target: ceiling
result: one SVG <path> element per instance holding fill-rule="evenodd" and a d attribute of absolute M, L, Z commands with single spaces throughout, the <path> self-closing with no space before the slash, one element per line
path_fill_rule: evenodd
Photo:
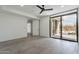
<path fill-rule="evenodd" d="M 54 13 L 62 12 L 68 10 L 73 9 L 78 7 L 78 5 L 62 5 L 64 6 L 58 5 L 45 5 L 45 8 L 53 8 L 53 10 L 51 11 L 46 11 L 41 14 L 40 13 L 41 10 L 34 5 L 26 5 L 22 6 L 18 5 L 4 5 L 6 6 L 1 6 L 3 9 L 14 10 L 27 14 L 32 15 L 38 17 L 49 15 L 56 14 Z"/>

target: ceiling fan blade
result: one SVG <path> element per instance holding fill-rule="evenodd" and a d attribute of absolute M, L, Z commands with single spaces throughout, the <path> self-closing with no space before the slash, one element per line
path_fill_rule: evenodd
<path fill-rule="evenodd" d="M 42 9 L 40 13 L 40 14 L 45 10 Z"/>
<path fill-rule="evenodd" d="M 35 6 L 39 7 L 37 8 L 44 9 L 38 5 Z"/>
<path fill-rule="evenodd" d="M 45 9 L 45 11 L 49 11 L 54 9 L 52 8 L 50 9 Z"/>

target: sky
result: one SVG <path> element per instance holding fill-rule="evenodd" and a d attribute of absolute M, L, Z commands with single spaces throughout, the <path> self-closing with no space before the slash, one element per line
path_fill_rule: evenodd
<path fill-rule="evenodd" d="M 72 14 L 72 15 L 63 16 L 62 18 L 63 22 L 62 20 L 63 25 L 69 24 L 70 25 L 76 24 L 76 14 Z"/>

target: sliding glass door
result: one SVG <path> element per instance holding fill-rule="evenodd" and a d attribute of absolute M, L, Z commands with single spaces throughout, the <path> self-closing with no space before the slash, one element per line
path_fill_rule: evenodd
<path fill-rule="evenodd" d="M 64 39 L 76 41 L 77 39 L 77 35 L 76 37 L 77 32 L 76 31 L 76 18 L 77 20 L 76 14 L 72 14 L 68 15 L 62 16 L 62 39 Z"/>
<path fill-rule="evenodd" d="M 53 19 L 52 17 L 51 24 L 51 37 L 61 38 L 60 37 L 60 17 L 54 17 Z"/>
<path fill-rule="evenodd" d="M 77 17 L 77 13 L 70 13 L 72 14 L 68 14 L 55 17 L 57 16 L 53 17 L 51 17 L 51 27 L 50 25 L 51 29 L 51 37 L 64 39 L 65 40 L 78 41 L 78 28 Z"/>

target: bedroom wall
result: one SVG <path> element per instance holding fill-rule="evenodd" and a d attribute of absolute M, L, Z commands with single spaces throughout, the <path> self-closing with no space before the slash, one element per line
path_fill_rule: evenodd
<path fill-rule="evenodd" d="M 39 20 L 33 20 L 32 24 L 32 28 L 33 36 L 39 36 Z"/>
<path fill-rule="evenodd" d="M 43 17 L 40 19 L 40 36 L 49 37 L 49 17 L 47 16 Z"/>
<path fill-rule="evenodd" d="M 27 21 L 28 19 L 22 16 L 10 13 L 4 11 L 0 11 L 0 42 L 3 41 L 11 40 L 14 39 L 18 38 L 27 37 Z"/>

